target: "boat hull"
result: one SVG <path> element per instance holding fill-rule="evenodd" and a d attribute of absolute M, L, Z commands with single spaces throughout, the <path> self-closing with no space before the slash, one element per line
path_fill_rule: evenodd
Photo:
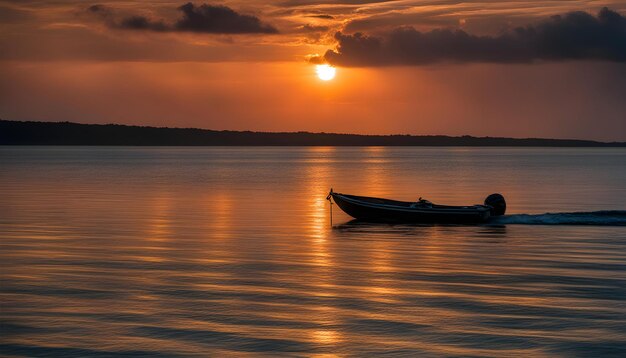
<path fill-rule="evenodd" d="M 486 222 L 490 216 L 490 211 L 488 207 L 484 206 L 459 207 L 443 206 L 438 206 L 435 208 L 418 208 L 410 207 L 410 203 L 375 198 L 363 197 L 335 193 L 331 193 L 334 202 L 346 213 L 356 219 L 367 221 L 390 222 L 435 223 L 479 223 Z"/>

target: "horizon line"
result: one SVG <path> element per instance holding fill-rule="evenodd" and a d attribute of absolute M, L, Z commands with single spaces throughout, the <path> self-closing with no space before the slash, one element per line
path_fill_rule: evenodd
<path fill-rule="evenodd" d="M 461 135 L 437 134 L 402 134 L 398 133 L 386 134 L 371 134 L 353 133 L 331 132 L 314 132 L 305 130 L 295 131 L 274 131 L 252 130 L 217 129 L 194 127 L 174 127 L 150 125 L 128 124 L 110 122 L 108 123 L 87 123 L 68 121 L 53 121 L 31 120 L 12 120 L 0 118 L 0 122 L 30 123 L 53 124 L 67 124 L 93 126 L 113 126 L 143 128 L 157 129 L 182 130 L 193 130 L 213 132 L 247 133 L 264 134 L 284 134 L 288 135 L 299 134 L 326 135 L 348 136 L 369 137 L 434 137 L 457 138 L 492 139 L 532 140 L 563 141 L 577 141 L 602 144 L 611 144 L 626 145 L 626 140 L 606 141 L 602 141 L 594 139 L 562 138 L 530 137 L 481 136 L 467 134 Z"/>

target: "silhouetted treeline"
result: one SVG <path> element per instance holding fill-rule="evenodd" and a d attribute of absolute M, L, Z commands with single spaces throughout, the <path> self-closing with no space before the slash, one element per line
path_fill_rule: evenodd
<path fill-rule="evenodd" d="M 219 131 L 189 128 L 164 128 L 120 125 L 112 124 L 103 125 L 93 124 L 82 124 L 66 122 L 30 122 L 0 120 L 0 145 L 92 145 L 183 146 L 359 146 L 540 146 L 563 147 L 626 147 L 626 142 L 616 142 L 608 143 L 584 140 L 540 139 L 534 138 L 524 139 L 463 136 L 459 137 L 441 136 L 386 135 L 367 135 L 297 132 L 287 133 L 239 131 Z"/>

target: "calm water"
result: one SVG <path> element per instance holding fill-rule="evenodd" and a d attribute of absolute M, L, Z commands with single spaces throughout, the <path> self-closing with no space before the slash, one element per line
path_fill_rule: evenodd
<path fill-rule="evenodd" d="M 626 213 L 616 212 L 577 215 L 576 223 L 601 225 L 566 225 L 571 215 L 510 215 L 498 225 L 477 226 L 377 225 L 354 223 L 335 206 L 331 228 L 326 194 L 331 186 L 340 192 L 414 200 L 420 196 L 444 204 L 478 204 L 492 191 L 505 194 L 511 214 L 535 214 L 626 209 L 626 149 L 470 148 L 134 148 L 0 147 L 0 354 L 9 356 L 216 355 L 362 356 L 367 355 L 408 356 L 626 356 L 626 225 Z"/>

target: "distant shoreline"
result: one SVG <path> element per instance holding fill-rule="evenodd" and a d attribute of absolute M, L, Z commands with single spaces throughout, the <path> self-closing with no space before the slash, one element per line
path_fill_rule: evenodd
<path fill-rule="evenodd" d="M 504 146 L 519 147 L 626 147 L 626 142 L 604 142 L 588 140 L 525 138 L 486 137 L 430 135 L 368 135 L 329 133 L 291 132 L 220 131 L 194 128 L 175 128 L 121 125 L 117 124 L 84 124 L 68 122 L 45 122 L 0 120 L 0 145 L 52 145 L 111 146 L 465 146 L 488 147 Z"/>

